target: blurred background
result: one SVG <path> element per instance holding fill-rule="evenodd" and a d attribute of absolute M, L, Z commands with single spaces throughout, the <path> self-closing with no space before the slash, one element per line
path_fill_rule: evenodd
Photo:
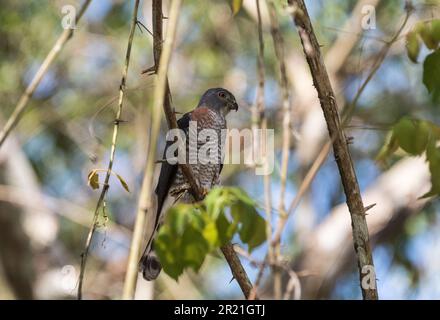
<path fill-rule="evenodd" d="M 0 150 L 0 299 L 75 299 L 80 259 L 100 190 L 92 190 L 86 183 L 90 170 L 107 168 L 118 93 L 134 1 L 94 0 L 73 35 L 37 89 L 22 120 Z M 362 95 L 346 132 L 354 140 L 350 146 L 365 205 L 378 204 L 367 215 L 373 249 L 379 295 L 383 299 L 440 299 L 440 207 L 437 199 L 417 199 L 431 188 L 430 174 L 424 158 L 398 154 L 385 164 L 374 161 L 390 128 L 403 116 L 407 115 L 438 122 L 440 114 L 422 82 L 423 65 L 411 62 L 406 53 L 405 36 L 418 21 L 440 18 L 440 2 L 429 0 L 413 1 L 415 10 L 398 39 L 391 47 L 386 58 Z M 254 0 L 244 0 L 239 12 L 233 16 L 230 0 L 202 1 L 187 0 L 183 3 L 176 42 L 169 71 L 169 78 L 174 107 L 181 113 L 193 109 L 206 88 L 223 86 L 233 92 L 241 108 L 228 119 L 229 128 L 250 128 L 251 110 L 256 98 L 258 42 L 256 5 Z M 141 71 L 153 65 L 152 38 L 146 30 L 137 29 L 135 35 L 117 151 L 113 170 L 125 179 L 131 192 L 127 193 L 113 176 L 89 256 L 84 285 L 84 299 L 120 299 L 137 203 L 146 157 L 154 81 L 152 76 L 142 75 Z M 348 211 L 334 158 L 330 154 L 284 230 L 281 250 L 283 258 L 298 275 L 300 282 L 294 290 L 301 290 L 300 298 L 361 299 Z M 383 46 L 401 26 L 406 14 L 403 0 L 308 0 L 307 4 L 340 106 L 351 101 L 380 55 Z M 68 3 L 78 8 L 81 2 L 72 0 L 1 0 L 0 22 L 0 126 L 4 124 L 25 88 L 61 32 L 62 7 Z M 293 126 L 286 200 L 290 203 L 307 171 L 321 149 L 328 134 L 295 27 L 282 1 L 275 1 L 284 43 L 290 94 Z M 136 297 L 142 299 L 213 299 L 242 298 L 242 294 L 222 256 L 214 254 L 207 259 L 199 273 L 187 272 L 176 282 L 163 272 L 155 283 L 139 281 Z M 280 152 L 282 136 L 282 116 L 278 66 L 274 51 L 266 4 L 261 4 L 265 49 L 265 102 L 269 128 L 275 128 L 276 166 L 271 178 L 273 208 L 278 207 L 280 184 Z M 222 184 L 243 187 L 262 207 L 264 202 L 263 179 L 251 168 L 229 164 L 222 172 Z M 376 6 L 376 27 L 370 30 L 362 30 L 360 21 L 362 4 Z M 143 0 L 139 20 L 151 31 L 151 1 Z M 265 272 L 260 290 L 263 297 L 272 298 L 270 272 Z M 252 282 L 259 271 L 247 258 L 242 258 Z M 268 246 L 263 245 L 252 253 L 252 260 L 262 261 Z M 430 52 L 425 47 L 421 52 L 419 62 Z M 168 12 L 168 1 L 164 1 L 164 14 Z M 161 151 L 165 142 L 162 137 L 158 146 Z M 274 209 L 273 220 L 279 219 Z"/>

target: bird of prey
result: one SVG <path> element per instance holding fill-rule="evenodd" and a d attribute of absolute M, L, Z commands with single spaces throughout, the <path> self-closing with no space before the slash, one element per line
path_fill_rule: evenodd
<path fill-rule="evenodd" d="M 186 140 L 186 155 L 185 160 L 192 156 L 189 162 L 195 177 L 203 191 L 208 191 L 214 186 L 219 184 L 219 178 L 223 165 L 223 152 L 225 139 L 221 138 L 221 134 L 227 128 L 226 115 L 232 110 L 238 111 L 238 105 L 232 93 L 222 88 L 211 88 L 204 93 L 195 109 L 183 115 L 177 122 L 179 128 L 185 132 Z M 164 152 L 159 178 L 155 192 L 157 197 L 157 207 L 154 221 L 148 221 L 147 240 L 147 244 L 139 264 L 139 270 L 143 275 L 144 279 L 150 281 L 157 278 L 162 268 L 159 260 L 154 251 L 154 239 L 168 209 L 178 201 L 190 203 L 195 201 L 190 192 L 190 187 L 177 163 L 172 165 L 166 157 L 167 150 L 173 142 L 167 141 Z M 205 143 L 196 142 L 196 150 L 192 150 L 189 141 L 189 137 L 201 133 L 205 129 L 210 129 L 218 135 L 216 139 L 206 139 Z M 209 161 L 203 161 L 198 157 L 194 158 L 194 154 L 199 155 L 198 151 L 206 144 L 210 144 L 209 148 L 215 147 L 218 152 L 214 153 L 216 158 Z"/>

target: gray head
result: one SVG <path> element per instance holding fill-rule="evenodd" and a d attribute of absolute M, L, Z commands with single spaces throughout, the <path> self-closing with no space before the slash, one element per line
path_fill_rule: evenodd
<path fill-rule="evenodd" d="M 223 88 L 211 88 L 206 91 L 201 98 L 198 107 L 207 107 L 216 111 L 220 113 L 224 116 L 228 114 L 230 110 L 238 111 L 238 105 L 235 98 L 232 93 L 227 90 Z"/>

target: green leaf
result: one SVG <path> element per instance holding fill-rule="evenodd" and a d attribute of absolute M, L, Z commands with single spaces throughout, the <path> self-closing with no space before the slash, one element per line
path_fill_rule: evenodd
<path fill-rule="evenodd" d="M 429 144 L 427 151 L 427 159 L 429 163 L 429 167 L 431 175 L 431 182 L 432 186 L 429 192 L 422 196 L 422 198 L 426 198 L 437 195 L 440 195 L 440 150 L 435 145 L 435 141 Z"/>
<path fill-rule="evenodd" d="M 438 45 L 438 41 L 433 37 L 432 27 L 431 23 L 420 22 L 417 26 L 416 29 L 421 37 L 425 44 L 428 49 L 433 50 L 437 49 Z"/>
<path fill-rule="evenodd" d="M 183 266 L 193 268 L 197 272 L 200 268 L 204 261 L 206 256 L 209 252 L 210 248 L 209 244 L 199 230 L 190 225 L 186 228 L 182 238 L 182 247 L 181 249 L 183 253 Z"/>
<path fill-rule="evenodd" d="M 225 192 L 225 188 L 216 187 L 211 190 L 205 198 L 204 201 L 208 214 L 216 221 L 217 217 L 224 208 L 225 207 L 229 205 L 230 201 L 227 196 L 227 192 Z"/>
<path fill-rule="evenodd" d="M 155 240 L 155 250 L 162 265 L 164 271 L 171 277 L 176 280 L 182 274 L 184 269 L 184 265 L 182 261 L 181 250 L 180 251 L 182 241 L 180 237 L 176 237 L 171 230 L 167 225 L 163 225 L 160 229 L 157 237 Z"/>
<path fill-rule="evenodd" d="M 438 49 L 431 54 L 427 56 L 424 62 L 423 82 L 426 87 L 428 91 L 433 97 L 436 102 L 440 99 L 440 49 Z"/>
<path fill-rule="evenodd" d="M 254 202 L 245 192 L 238 188 L 229 187 L 213 188 L 205 198 L 202 204 L 180 204 L 173 207 L 168 211 L 164 224 L 160 229 L 155 242 L 156 251 L 165 272 L 173 278 L 177 280 L 186 268 L 192 268 L 197 272 L 202 265 L 207 255 L 231 240 L 236 232 L 237 232 L 250 251 L 266 240 L 265 231 L 265 220 L 257 213 Z M 231 222 L 227 217 L 225 211 L 230 207 L 233 218 Z"/>
<path fill-rule="evenodd" d="M 233 14 L 236 15 L 240 10 L 242 6 L 243 0 L 232 0 L 232 4 Z"/>
<path fill-rule="evenodd" d="M 385 143 L 380 150 L 375 160 L 381 164 L 383 164 L 399 147 L 398 141 L 396 139 L 392 132 L 390 131 L 387 135 L 386 140 L 385 138 Z"/>
<path fill-rule="evenodd" d="M 128 185 L 124 179 L 118 174 L 116 174 L 116 175 L 124 189 L 128 192 L 130 192 Z"/>
<path fill-rule="evenodd" d="M 234 221 L 240 224 L 238 232 L 241 240 L 248 245 L 248 251 L 250 252 L 256 247 L 260 245 L 264 242 L 266 238 L 265 229 L 266 224 L 264 219 L 260 216 L 254 208 L 242 202 L 238 202 L 232 206 L 231 211 Z"/>
<path fill-rule="evenodd" d="M 418 32 L 412 31 L 407 34 L 406 39 L 406 47 L 408 56 L 412 62 L 417 63 L 417 60 L 420 52 L 421 46 L 420 40 L 417 33 Z"/>
<path fill-rule="evenodd" d="M 225 217 L 224 213 L 221 213 L 218 217 L 216 222 L 216 226 L 218 231 L 218 235 L 219 241 L 221 246 L 225 244 L 231 240 L 237 229 L 237 223 L 233 222 L 233 223 L 229 222 L 227 218 Z"/>
<path fill-rule="evenodd" d="M 412 155 L 419 155 L 425 151 L 428 142 L 430 137 L 430 128 L 428 123 L 424 121 L 419 121 L 407 118 L 403 118 L 393 127 L 393 135 L 396 140 L 398 144 L 403 150 Z"/>
<path fill-rule="evenodd" d="M 204 215 L 205 219 L 205 225 L 202 231 L 202 234 L 204 238 L 209 245 L 210 248 L 215 248 L 220 244 L 218 228 L 217 227 L 216 221 L 211 219 L 208 215 Z"/>
<path fill-rule="evenodd" d="M 431 36 L 438 44 L 440 41 L 440 19 L 436 19 L 431 22 Z"/>

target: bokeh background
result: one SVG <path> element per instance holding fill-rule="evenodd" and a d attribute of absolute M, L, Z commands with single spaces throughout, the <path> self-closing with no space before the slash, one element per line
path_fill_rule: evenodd
<path fill-rule="evenodd" d="M 0 299 L 75 299 L 80 257 L 99 193 L 87 186 L 87 175 L 92 169 L 107 168 L 117 99 L 134 1 L 94 0 L 75 33 L 34 94 L 28 111 L 0 151 Z M 430 189 L 430 175 L 424 157 L 409 157 L 400 152 L 385 164 L 374 161 L 389 130 L 402 116 L 407 115 L 438 122 L 440 113 L 422 83 L 423 67 L 408 60 L 405 48 L 405 35 L 418 21 L 440 18 L 439 1 L 413 1 L 415 10 L 401 36 L 392 46 L 387 57 L 361 97 L 346 133 L 354 138 L 351 150 L 366 205 L 377 203 L 368 216 L 380 297 L 386 299 L 440 299 L 440 209 L 438 199 L 417 199 Z M 251 109 L 256 96 L 258 42 L 255 0 L 244 0 L 241 10 L 234 16 L 228 0 L 202 1 L 186 0 L 183 5 L 169 75 L 174 108 L 180 112 L 191 111 L 206 88 L 222 86 L 235 93 L 241 109 L 229 117 L 229 128 L 247 128 L 251 126 Z M 140 73 L 152 65 L 152 37 L 144 30 L 136 29 L 120 132 L 114 170 L 127 181 L 131 192 L 127 193 L 113 176 L 88 263 L 84 287 L 84 299 L 120 299 L 140 186 L 146 158 L 154 78 Z M 282 239 L 282 256 L 300 277 L 301 298 L 361 299 L 348 214 L 336 164 L 330 155 L 286 227 Z M 386 43 L 398 29 L 406 15 L 403 0 L 312 0 L 306 1 L 340 105 L 351 101 Z M 68 0 L 1 0 L 0 21 L 0 125 L 4 124 L 26 86 L 61 32 L 62 6 L 71 4 L 78 8 L 81 1 Z M 292 200 L 302 179 L 324 143 L 327 131 L 295 27 L 282 1 L 276 1 L 283 36 L 293 115 L 293 126 L 286 200 Z M 143 299 L 210 299 L 241 298 L 241 293 L 221 255 L 212 254 L 198 273 L 188 271 L 176 282 L 163 273 L 155 283 L 139 282 L 136 297 Z M 276 163 L 271 182 L 273 207 L 278 208 L 282 111 L 278 67 L 274 52 L 266 6 L 262 4 L 266 75 L 265 98 L 269 128 L 275 128 Z M 263 207 L 263 178 L 245 166 L 229 165 L 222 171 L 223 184 L 242 187 Z M 376 5 L 376 28 L 368 31 L 360 28 L 359 3 Z M 139 19 L 151 31 L 151 1 L 143 0 Z M 272 298 L 270 271 L 264 274 L 261 292 L 264 297 Z M 243 262 L 252 280 L 256 279 L 257 269 L 244 257 Z M 267 249 L 265 244 L 252 253 L 252 259 L 262 261 Z M 422 48 L 420 62 L 429 51 Z M 168 1 L 164 1 L 164 13 L 168 12 Z M 274 222 L 279 218 L 273 209 Z M 164 148 L 162 137 L 158 148 Z"/>

